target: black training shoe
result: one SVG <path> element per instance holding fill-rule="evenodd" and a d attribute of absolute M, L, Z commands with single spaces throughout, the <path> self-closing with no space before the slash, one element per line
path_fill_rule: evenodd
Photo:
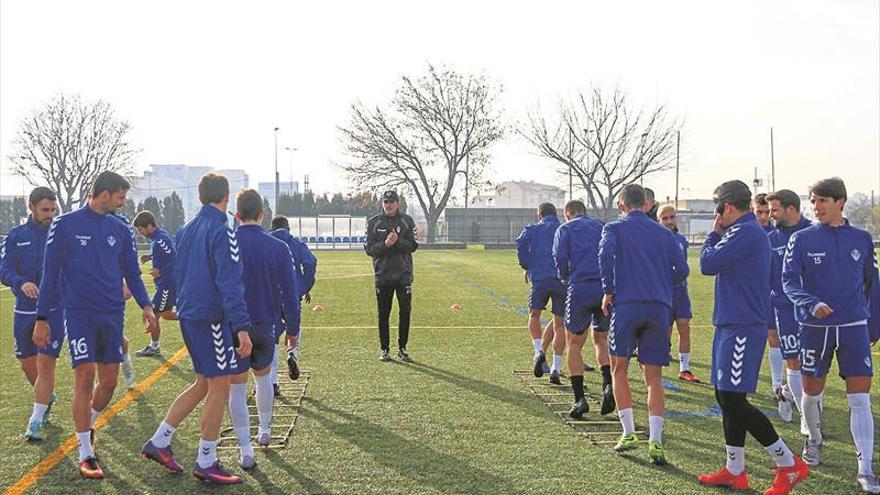
<path fill-rule="evenodd" d="M 603 398 L 601 406 L 600 414 L 606 415 L 612 412 L 616 409 L 616 404 L 611 384 L 605 384 L 603 391 Z"/>
<path fill-rule="evenodd" d="M 381 355 L 380 356 L 379 361 L 384 362 L 388 362 L 391 360 L 390 355 L 388 350 L 383 350 Z"/>
<path fill-rule="evenodd" d="M 539 378 L 543 376 L 545 372 L 544 367 L 546 363 L 546 356 L 544 351 L 537 351 L 533 359 L 533 370 L 534 376 Z"/>
<path fill-rule="evenodd" d="M 560 378 L 560 372 L 556 370 L 552 370 L 550 374 L 549 380 L 551 384 L 560 385 L 562 385 Z"/>
<path fill-rule="evenodd" d="M 582 419 L 584 414 L 589 413 L 589 405 L 584 397 L 577 402 L 573 404 L 568 415 L 572 418 L 578 420 Z"/>
<path fill-rule="evenodd" d="M 279 384 L 275 383 L 273 383 L 273 397 L 276 398 L 280 397 L 281 395 Z"/>
<path fill-rule="evenodd" d="M 398 352 L 398 356 L 401 361 L 407 363 L 411 363 L 414 361 L 413 360 L 410 355 L 406 352 L 405 348 L 400 348 Z"/>
<path fill-rule="evenodd" d="M 292 352 L 288 354 L 287 361 L 288 371 L 290 379 L 294 381 L 300 377 L 300 372 L 297 361 L 295 356 Z"/>

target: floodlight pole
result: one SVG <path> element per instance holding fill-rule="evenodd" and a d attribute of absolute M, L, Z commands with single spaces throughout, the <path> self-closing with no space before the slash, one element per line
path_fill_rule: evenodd
<path fill-rule="evenodd" d="M 280 194 L 280 182 L 278 166 L 278 135 L 279 127 L 275 126 L 274 129 L 274 136 L 275 144 L 274 148 L 275 160 L 275 192 L 274 213 L 277 214 L 278 208 L 278 201 Z"/>
<path fill-rule="evenodd" d="M 679 182 L 680 160 L 680 129 L 676 136 L 676 158 L 675 181 L 675 208 L 678 209 L 679 199 Z"/>
<path fill-rule="evenodd" d="M 573 200 L 573 173 L 572 169 L 573 165 L 573 130 L 570 125 L 569 128 L 570 145 L 569 154 L 569 162 L 568 166 L 569 170 L 569 200 Z"/>
<path fill-rule="evenodd" d="M 469 200 L 469 152 L 466 157 L 465 170 L 465 187 L 464 208 L 467 209 Z"/>
<path fill-rule="evenodd" d="M 776 191 L 775 184 L 775 166 L 774 147 L 773 130 L 773 126 L 770 129 L 770 137 L 771 159 L 771 185 L 772 191 Z"/>

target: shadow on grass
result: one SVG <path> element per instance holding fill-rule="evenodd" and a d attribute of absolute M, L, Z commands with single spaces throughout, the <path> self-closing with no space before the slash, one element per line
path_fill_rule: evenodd
<path fill-rule="evenodd" d="M 507 480 L 474 467 L 454 456 L 435 450 L 424 444 L 403 437 L 393 431 L 369 421 L 359 416 L 325 405 L 319 400 L 311 399 L 307 403 L 316 410 L 302 409 L 301 414 L 318 423 L 329 432 L 345 440 L 373 458 L 376 462 L 419 484 L 443 493 L 458 493 L 467 494 L 483 492 L 504 493 L 522 493 Z"/>
<path fill-rule="evenodd" d="M 316 480 L 304 474 L 291 464 L 291 461 L 286 461 L 274 451 L 267 451 L 265 455 L 266 460 L 270 463 L 277 469 L 287 474 L 288 478 L 299 485 L 302 491 L 311 494 L 316 494 L 331 493 L 331 490 L 325 487 Z M 266 489 L 272 493 L 289 493 L 293 487 L 284 488 L 275 484 L 263 473 L 258 469 L 251 472 L 251 476 L 260 483 L 261 488 Z"/>

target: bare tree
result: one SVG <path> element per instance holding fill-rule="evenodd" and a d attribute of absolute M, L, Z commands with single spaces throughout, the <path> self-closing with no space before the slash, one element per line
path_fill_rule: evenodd
<path fill-rule="evenodd" d="M 481 75 L 464 75 L 453 70 L 429 65 L 427 74 L 416 79 L 405 75 L 388 109 L 369 109 L 359 102 L 352 104 L 350 122 L 347 127 L 340 127 L 343 144 L 351 162 L 341 167 L 357 185 L 377 188 L 402 187 L 412 192 L 427 217 L 427 242 L 434 242 L 437 221 L 452 196 L 460 174 L 465 176 L 467 186 L 484 187 L 483 173 L 488 162 L 488 148 L 504 134 L 498 101 L 502 88 Z"/>
<path fill-rule="evenodd" d="M 663 105 L 647 111 L 632 108 L 625 93 L 619 88 L 608 94 L 595 87 L 589 93 L 579 92 L 572 101 L 562 101 L 559 105 L 559 115 L 554 123 L 549 124 L 539 108 L 528 112 L 528 121 L 517 130 L 534 148 L 539 155 L 554 160 L 560 167 L 560 172 L 566 176 L 570 173 L 584 190 L 589 208 L 603 212 L 606 219 L 612 218 L 616 197 L 623 186 L 673 166 L 676 134 L 682 124 L 670 116 Z"/>
<path fill-rule="evenodd" d="M 13 143 L 13 151 L 9 158 L 13 165 L 12 172 L 23 177 L 33 185 L 47 185 L 57 192 L 61 211 L 68 211 L 85 200 L 90 186 L 98 174 L 105 171 L 113 171 L 125 174 L 131 172 L 133 156 L 140 150 L 134 149 L 128 141 L 128 134 L 131 128 L 128 122 L 117 119 L 111 106 L 106 101 L 84 102 L 77 95 L 69 96 L 61 94 L 52 99 L 23 119 Z"/>

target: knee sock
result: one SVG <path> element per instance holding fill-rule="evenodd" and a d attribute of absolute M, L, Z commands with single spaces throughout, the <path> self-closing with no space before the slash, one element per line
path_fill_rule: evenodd
<path fill-rule="evenodd" d="M 821 424 L 821 419 L 820 406 L 821 396 L 817 395 L 811 395 L 805 392 L 803 396 L 801 410 L 809 432 L 809 440 L 814 443 L 822 443 Z"/>
<path fill-rule="evenodd" d="M 623 435 L 629 435 L 633 433 L 635 429 L 634 422 L 633 410 L 630 408 L 618 410 L 618 414 L 623 430 Z"/>
<path fill-rule="evenodd" d="M 782 385 L 783 370 L 784 362 L 781 349 L 777 347 L 770 347 L 769 350 L 768 357 L 770 362 L 771 382 L 774 389 Z"/>
<path fill-rule="evenodd" d="M 793 396 L 795 406 L 800 414 L 803 395 L 803 385 L 802 376 L 800 370 L 787 370 L 787 376 L 788 384 Z"/>
<path fill-rule="evenodd" d="M 612 385 L 612 379 L 611 374 L 610 365 L 602 365 L 600 368 L 601 371 L 603 388 L 608 385 Z"/>
<path fill-rule="evenodd" d="M 847 394 L 847 400 L 849 404 L 851 413 L 850 420 L 850 427 L 856 450 L 858 461 L 859 474 L 873 474 L 872 469 L 872 463 L 874 443 L 874 422 L 871 410 L 870 395 L 867 393 L 856 393 L 852 394 Z"/>
<path fill-rule="evenodd" d="M 731 474 L 738 475 L 744 471 L 745 467 L 745 448 L 742 446 L 733 446 L 727 445 L 726 448 L 727 454 L 726 467 Z"/>
<path fill-rule="evenodd" d="M 662 443 L 662 435 L 664 423 L 664 416 L 649 416 L 649 441 L 658 443 Z"/>
<path fill-rule="evenodd" d="M 553 356 L 553 364 L 551 369 L 551 373 L 552 371 L 561 372 L 562 366 L 562 355 L 559 355 L 554 353 Z"/>
<path fill-rule="evenodd" d="M 34 403 L 33 408 L 32 414 L 29 420 L 29 422 L 39 421 L 43 421 L 45 414 L 48 409 L 48 405 L 46 404 Z"/>
<path fill-rule="evenodd" d="M 277 348 L 273 355 L 273 359 L 271 365 L 271 369 L 270 373 L 271 379 L 273 384 L 278 384 L 278 378 L 277 376 L 279 360 Z"/>
<path fill-rule="evenodd" d="M 254 454 L 250 436 L 250 431 L 249 414 L 247 404 L 247 382 L 231 384 L 228 403 L 229 414 L 231 419 L 234 431 L 239 443 L 242 456 Z"/>
<path fill-rule="evenodd" d="M 781 438 L 779 438 L 773 443 L 763 447 L 769 453 L 778 467 L 790 467 L 794 465 L 794 458 L 792 452 Z"/>
<path fill-rule="evenodd" d="M 575 398 L 575 402 L 577 402 L 584 398 L 585 391 L 584 390 L 583 379 L 583 375 L 571 375 L 570 380 L 572 389 Z"/>
<path fill-rule="evenodd" d="M 681 352 L 680 355 L 680 372 L 689 371 L 690 355 L 689 351 L 688 353 Z"/>
<path fill-rule="evenodd" d="M 167 423 L 163 421 L 159 426 L 150 441 L 158 448 L 165 448 L 169 447 L 172 441 L 174 433 L 176 429 Z"/>
<path fill-rule="evenodd" d="M 216 448 L 218 442 L 217 440 L 211 441 L 200 439 L 197 458 L 197 464 L 202 468 L 207 468 L 217 462 Z"/>
<path fill-rule="evenodd" d="M 270 433 L 272 423 L 273 409 L 274 393 L 271 380 L 271 376 L 267 374 L 259 377 L 255 377 L 256 387 L 256 402 L 259 419 L 259 433 Z"/>
<path fill-rule="evenodd" d="M 542 339 L 538 338 L 539 339 L 533 339 L 533 345 L 535 353 L 542 351 Z"/>

